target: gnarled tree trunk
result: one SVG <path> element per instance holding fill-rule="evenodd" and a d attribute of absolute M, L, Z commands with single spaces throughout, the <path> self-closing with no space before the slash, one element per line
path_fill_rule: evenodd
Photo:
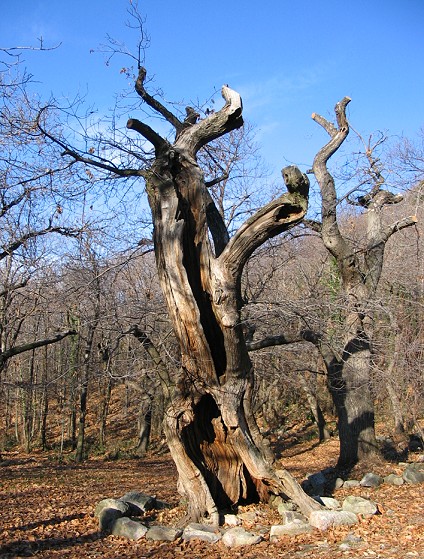
<path fill-rule="evenodd" d="M 196 154 L 201 147 L 216 138 L 242 125 L 241 100 L 237 93 L 224 86 L 222 93 L 226 103 L 221 110 L 198 122 L 193 109 L 187 109 L 187 119 L 182 123 L 144 90 L 145 71 L 141 70 L 135 89 L 146 102 L 176 127 L 176 140 L 172 145 L 146 125 L 133 119 L 128 122 L 128 127 L 137 131 L 153 143 L 157 157 L 145 176 L 154 225 L 154 241 L 158 275 L 181 351 L 181 360 L 177 383 L 169 388 L 164 427 L 168 443 L 179 473 L 179 491 L 188 498 L 190 519 L 207 517 L 218 523 L 219 510 L 239 504 L 268 499 L 271 493 L 287 495 L 295 499 L 306 514 L 320 506 L 306 495 L 286 471 L 277 475 L 272 465 L 272 457 L 260 434 L 251 410 L 251 402 L 254 380 L 252 364 L 248 354 L 240 320 L 240 282 L 244 265 L 254 250 L 267 240 L 299 222 L 306 212 L 309 181 L 296 167 L 288 167 L 282 171 L 289 192 L 268 204 L 245 222 L 231 239 L 206 187 L 203 174 L 196 161 Z"/>

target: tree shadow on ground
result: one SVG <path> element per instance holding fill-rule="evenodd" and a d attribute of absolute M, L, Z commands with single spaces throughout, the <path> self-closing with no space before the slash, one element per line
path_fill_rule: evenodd
<path fill-rule="evenodd" d="M 31 530 L 42 526 L 43 527 L 51 526 L 65 522 L 71 521 L 77 519 L 81 519 L 85 517 L 85 513 L 77 513 L 79 514 L 66 515 L 68 516 L 54 517 L 46 520 L 42 520 L 35 522 L 29 523 L 25 525 L 16 526 L 8 529 L 9 532 L 22 531 L 27 530 Z"/>
<path fill-rule="evenodd" d="M 90 543 L 97 540 L 103 539 L 104 535 L 99 532 L 94 532 L 75 537 L 63 538 L 57 537 L 41 539 L 36 539 L 33 541 L 23 539 L 14 541 L 1 547 L 0 548 L 0 557 L 4 558 L 25 557 L 32 557 L 43 551 L 50 550 L 57 550 L 69 548 L 86 543 Z"/>
<path fill-rule="evenodd" d="M 300 428 L 278 437 L 273 442 L 271 439 L 271 447 L 277 460 L 283 458 L 287 451 L 291 450 L 290 457 L 304 454 L 312 450 L 321 444 L 316 430 L 317 426 L 313 423 L 309 422 Z M 306 446 L 302 443 L 311 443 Z"/>

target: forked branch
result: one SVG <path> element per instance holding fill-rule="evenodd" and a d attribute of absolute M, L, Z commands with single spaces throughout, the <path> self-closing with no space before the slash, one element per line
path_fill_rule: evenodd
<path fill-rule="evenodd" d="M 146 103 L 148 105 L 154 110 L 165 118 L 168 122 L 174 126 L 178 134 L 183 128 L 183 123 L 170 111 L 159 101 L 147 92 L 144 86 L 146 75 L 146 69 L 143 67 L 141 67 L 135 84 L 135 90 Z"/>
<path fill-rule="evenodd" d="M 240 275 L 247 260 L 253 252 L 267 240 L 299 223 L 306 214 L 308 203 L 309 179 L 296 166 L 288 166 L 281 171 L 287 188 L 289 192 L 274 200 L 262 208 L 242 225 L 228 244 L 221 257 L 227 267 L 235 277 Z"/>
<path fill-rule="evenodd" d="M 168 145 L 168 142 L 164 139 L 148 125 L 142 122 L 137 119 L 128 119 L 127 128 L 136 131 L 140 134 L 153 145 L 157 155 L 160 150 Z"/>
<path fill-rule="evenodd" d="M 199 149 L 219 137 L 243 125 L 242 112 L 242 100 L 238 93 L 227 86 L 222 86 L 222 96 L 226 102 L 223 108 L 215 113 L 211 114 L 206 118 L 184 129 L 177 136 L 176 147 L 187 150 L 194 157 Z"/>
<path fill-rule="evenodd" d="M 395 233 L 401 230 L 414 225 L 418 222 L 417 216 L 413 215 L 414 216 L 409 216 L 402 219 L 386 227 L 383 233 L 383 239 L 385 242 Z"/>
<path fill-rule="evenodd" d="M 348 248 L 340 232 L 337 221 L 337 197 L 334 179 L 327 167 L 327 163 L 329 159 L 340 147 L 345 140 L 349 132 L 349 126 L 346 114 L 346 108 L 351 99 L 345 96 L 336 106 L 335 111 L 337 122 L 337 127 L 330 123 L 323 117 L 314 113 L 312 115 L 313 120 L 322 126 L 331 137 L 330 141 L 319 151 L 315 157 L 313 164 L 313 172 L 318 182 L 321 191 L 322 203 L 322 236 L 324 243 L 327 248 L 336 258 L 347 252 Z"/>

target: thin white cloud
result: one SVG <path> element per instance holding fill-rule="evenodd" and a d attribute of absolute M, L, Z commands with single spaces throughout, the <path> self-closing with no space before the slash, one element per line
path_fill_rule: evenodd
<path fill-rule="evenodd" d="M 329 70 L 321 65 L 313 68 L 306 69 L 296 74 L 287 75 L 287 73 L 279 72 L 261 81 L 256 73 L 254 81 L 240 85 L 239 90 L 245 105 L 249 112 L 257 111 L 261 107 L 266 106 L 275 107 L 301 91 L 307 91 L 322 81 Z"/>

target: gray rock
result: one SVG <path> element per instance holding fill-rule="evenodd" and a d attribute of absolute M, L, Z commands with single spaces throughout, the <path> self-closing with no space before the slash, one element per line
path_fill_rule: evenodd
<path fill-rule="evenodd" d="M 222 537 L 222 542 L 228 547 L 237 547 L 249 545 L 254 545 L 262 541 L 262 537 L 258 535 L 247 532 L 244 528 L 240 527 L 235 527 L 226 531 Z"/>
<path fill-rule="evenodd" d="M 184 540 L 189 541 L 193 539 L 198 539 L 210 543 L 215 543 L 221 539 L 221 534 L 216 532 L 215 528 L 211 526 L 197 523 L 189 523 L 185 528 L 183 532 L 182 536 Z"/>
<path fill-rule="evenodd" d="M 385 483 L 397 486 L 403 485 L 404 483 L 404 481 L 402 477 L 392 473 L 385 477 L 384 480 Z"/>
<path fill-rule="evenodd" d="M 232 514 L 225 514 L 223 517 L 223 522 L 228 525 L 231 526 L 237 526 L 241 524 L 241 522 L 240 518 L 237 517 L 239 516 Z"/>
<path fill-rule="evenodd" d="M 111 533 L 116 536 L 120 536 L 125 537 L 132 540 L 138 540 L 142 538 L 147 532 L 148 528 L 140 522 L 134 521 L 127 517 L 122 517 L 115 520 L 112 525 L 111 529 Z"/>
<path fill-rule="evenodd" d="M 360 483 L 361 486 L 366 487 L 377 487 L 383 483 L 384 479 L 380 476 L 371 472 L 366 474 L 365 475 L 361 480 Z"/>
<path fill-rule="evenodd" d="M 343 540 L 339 546 L 339 549 L 345 551 L 358 547 L 359 544 L 363 541 L 361 537 L 355 535 L 355 534 L 349 533 Z"/>
<path fill-rule="evenodd" d="M 357 514 L 370 515 L 375 515 L 378 511 L 377 505 L 373 501 L 365 499 L 361 497 L 349 496 L 343 501 L 342 510 L 350 512 Z"/>
<path fill-rule="evenodd" d="M 279 514 L 282 514 L 283 511 L 293 511 L 297 509 L 297 507 L 295 503 L 291 501 L 283 501 L 279 503 L 277 507 Z"/>
<path fill-rule="evenodd" d="M 350 544 L 358 544 L 362 542 L 363 541 L 361 537 L 354 534 L 355 533 L 350 533 L 344 538 L 343 542 Z"/>
<path fill-rule="evenodd" d="M 418 484 L 424 482 L 424 471 L 421 471 L 412 464 L 405 468 L 405 469 L 403 473 L 403 479 L 406 483 L 413 484 Z"/>
<path fill-rule="evenodd" d="M 332 510 L 336 510 L 341 508 L 341 504 L 340 503 L 337 499 L 329 497 L 322 496 L 322 497 L 317 498 L 317 501 L 328 509 Z"/>
<path fill-rule="evenodd" d="M 360 482 L 357 480 L 346 480 L 343 485 L 343 488 L 352 488 L 360 486 Z"/>
<path fill-rule="evenodd" d="M 155 497 L 144 494 L 136 491 L 132 491 L 125 494 L 120 500 L 130 504 L 131 506 L 131 516 L 135 516 L 141 514 L 146 511 L 151 510 L 156 508 L 157 502 Z"/>
<path fill-rule="evenodd" d="M 343 487 L 344 483 L 344 480 L 342 478 L 338 477 L 337 477 L 334 483 L 334 485 L 335 489 L 339 489 L 339 488 Z"/>
<path fill-rule="evenodd" d="M 99 518 L 103 510 L 108 509 L 114 509 L 121 512 L 121 516 L 127 515 L 130 509 L 128 504 L 119 499 L 107 498 L 109 499 L 104 499 L 97 503 L 94 513 L 95 518 Z"/>
<path fill-rule="evenodd" d="M 257 513 L 254 511 L 245 511 L 247 512 L 240 513 L 239 512 L 238 517 L 244 521 L 249 522 L 256 522 L 257 518 Z"/>
<path fill-rule="evenodd" d="M 307 522 L 307 520 L 301 513 L 293 511 L 283 511 L 279 514 L 281 515 L 282 523 L 284 525 L 294 522 L 294 521 Z"/>
<path fill-rule="evenodd" d="M 309 519 L 309 523 L 314 527 L 319 529 L 323 531 L 335 526 L 344 525 L 352 525 L 358 523 L 358 518 L 354 513 L 346 511 L 314 511 L 310 514 Z"/>
<path fill-rule="evenodd" d="M 312 526 L 307 522 L 294 521 L 290 523 L 282 525 L 275 525 L 271 526 L 270 533 L 270 541 L 273 542 L 284 536 L 295 536 L 301 534 L 309 533 L 313 532 Z"/>
<path fill-rule="evenodd" d="M 156 525 L 158 526 L 153 526 L 149 528 L 146 534 L 146 539 L 150 540 L 159 541 L 173 541 L 178 538 L 183 534 L 182 530 L 167 526 L 162 526 Z"/>
<path fill-rule="evenodd" d="M 103 532 L 110 532 L 113 526 L 117 520 L 123 517 L 123 513 L 120 510 L 112 508 L 104 508 L 100 513 L 98 517 L 99 521 L 99 530 Z"/>
<path fill-rule="evenodd" d="M 104 499 L 97 504 L 94 514 L 99 520 L 99 531 L 109 532 L 113 524 L 116 520 L 124 516 L 129 516 L 130 506 L 126 503 L 117 499 Z"/>

